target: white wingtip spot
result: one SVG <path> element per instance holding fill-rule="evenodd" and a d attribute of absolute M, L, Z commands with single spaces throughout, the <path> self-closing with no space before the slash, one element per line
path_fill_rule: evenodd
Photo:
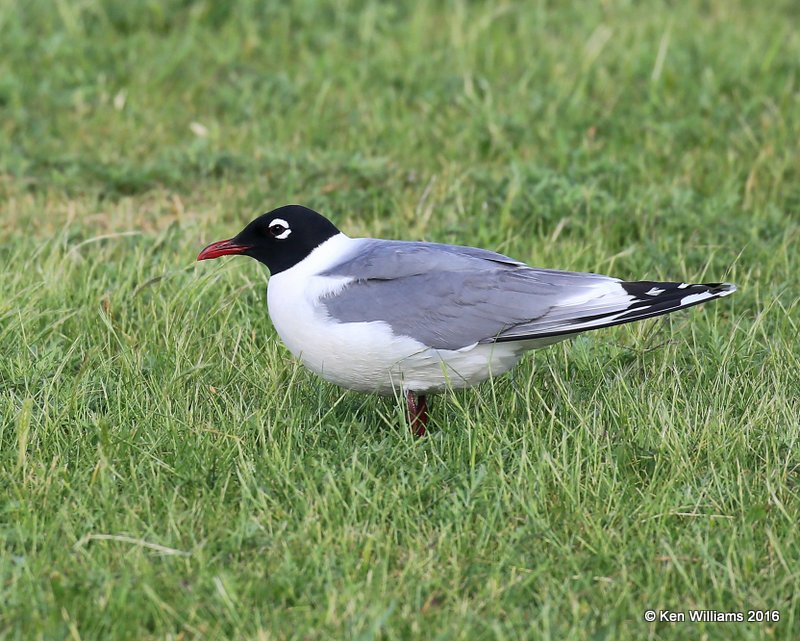
<path fill-rule="evenodd" d="M 693 294 L 686 296 L 682 298 L 680 306 L 682 307 L 690 305 L 694 303 L 709 299 L 714 296 L 706 292 L 703 293 Z"/>
<path fill-rule="evenodd" d="M 665 290 L 661 288 L 656 287 L 652 287 L 651 289 L 646 292 L 645 291 L 645 295 L 653 296 L 657 296 L 663 293 Z"/>

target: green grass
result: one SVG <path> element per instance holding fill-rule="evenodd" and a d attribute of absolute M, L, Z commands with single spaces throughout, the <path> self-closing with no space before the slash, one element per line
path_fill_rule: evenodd
<path fill-rule="evenodd" d="M 0 637 L 12 639 L 795 639 L 800 633 L 800 277 L 800 43 L 795 2 L 728 2 L 424 2 L 404 4 L 362 1 L 259 3 L 0 0 Z M 403 423 L 402 402 L 341 391 L 299 367 L 279 342 L 265 312 L 263 269 L 244 259 L 194 264 L 203 243 L 233 234 L 256 214 L 291 201 L 324 211 L 349 234 L 476 244 L 546 267 L 605 272 L 632 279 L 734 280 L 741 290 L 730 298 L 662 320 L 597 332 L 535 354 L 510 374 L 480 387 L 435 398 L 430 437 L 415 441 Z M 646 609 L 780 610 L 778 623 L 644 623 Z"/>

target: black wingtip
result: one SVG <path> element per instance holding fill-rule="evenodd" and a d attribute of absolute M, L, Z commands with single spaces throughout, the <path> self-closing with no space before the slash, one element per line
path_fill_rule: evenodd
<path fill-rule="evenodd" d="M 725 282 L 718 285 L 717 290 L 713 293 L 719 293 L 720 296 L 723 296 L 731 294 L 737 291 L 737 286 L 733 283 L 729 283 Z"/>
<path fill-rule="evenodd" d="M 620 321 L 626 322 L 655 316 L 690 307 L 732 294 L 738 288 L 732 283 L 713 283 L 697 284 L 669 282 L 641 281 L 621 282 L 620 284 L 633 299 L 626 312 L 616 318 Z"/>
<path fill-rule="evenodd" d="M 645 281 L 629 281 L 620 283 L 624 290 L 633 298 L 634 302 L 649 303 L 660 301 L 671 300 L 675 301 L 677 307 L 681 307 L 681 300 L 688 296 L 699 294 L 705 294 L 711 297 L 720 297 L 734 293 L 737 289 L 735 284 L 726 282 L 718 283 L 706 283 L 698 284 L 671 282 Z"/>

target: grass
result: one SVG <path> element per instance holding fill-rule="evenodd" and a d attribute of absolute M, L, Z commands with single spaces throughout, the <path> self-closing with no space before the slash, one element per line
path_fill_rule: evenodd
<path fill-rule="evenodd" d="M 12 639 L 795 639 L 800 629 L 800 351 L 800 144 L 800 41 L 793 2 L 579 3 L 355 2 L 240 3 L 0 0 L 0 637 Z M 506 377 L 435 399 L 430 437 L 416 441 L 403 424 L 401 402 L 341 391 L 300 368 L 281 345 L 265 315 L 263 270 L 246 259 L 195 265 L 202 243 L 231 235 L 258 213 L 287 202 L 301 202 L 327 213 L 349 234 L 433 240 L 491 247 L 539 266 L 598 271 L 633 279 L 733 280 L 741 289 L 735 296 L 673 317 L 591 334 L 537 353 Z M 780 621 L 765 623 L 645 623 L 645 609 L 780 610 Z"/>

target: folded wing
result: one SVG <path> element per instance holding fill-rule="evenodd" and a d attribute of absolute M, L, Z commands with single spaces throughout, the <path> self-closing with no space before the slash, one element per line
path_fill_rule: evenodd
<path fill-rule="evenodd" d="M 382 321 L 389 324 L 395 333 L 409 336 L 436 349 L 458 349 L 477 343 L 527 340 L 561 336 L 661 315 L 733 293 L 736 287 L 728 283 L 694 284 L 641 281 L 629 282 L 595 274 L 531 268 L 506 256 L 485 250 L 448 245 L 367 239 L 354 257 L 328 270 L 324 275 L 352 278 L 344 288 L 321 301 L 332 318 L 340 322 Z"/>

